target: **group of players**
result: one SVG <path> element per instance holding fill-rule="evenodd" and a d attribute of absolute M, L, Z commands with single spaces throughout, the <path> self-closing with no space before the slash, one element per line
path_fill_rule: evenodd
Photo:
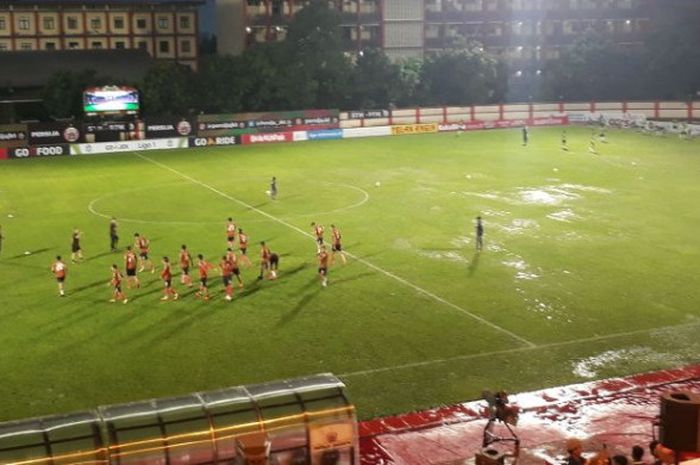
<path fill-rule="evenodd" d="M 113 290 L 110 302 L 129 302 L 123 287 L 129 289 L 142 287 L 137 273 L 145 272 L 156 273 L 156 267 L 150 258 L 150 241 L 146 236 L 137 232 L 134 236 L 134 244 L 127 246 L 124 256 L 124 275 L 117 264 L 110 266 L 111 277 L 108 283 Z M 225 228 L 227 249 L 218 265 L 219 274 L 223 279 L 225 299 L 230 302 L 233 298 L 235 280 L 239 288 L 244 288 L 244 283 L 241 276 L 241 267 L 251 267 L 252 263 L 248 257 L 249 236 L 241 228 L 237 228 L 233 218 L 228 218 Z M 194 260 L 187 246 L 183 244 L 180 249 L 178 259 L 180 271 L 180 284 L 193 288 L 191 270 L 196 265 L 199 276 L 199 286 L 194 298 L 210 299 L 209 284 L 210 273 L 217 268 L 200 254 Z M 342 249 L 340 231 L 335 225 L 331 225 L 332 241 L 331 255 L 326 249 L 324 241 L 324 227 L 314 222 L 310 224 L 317 245 L 318 272 L 322 287 L 328 286 L 328 268 L 334 261 L 336 254 L 340 255 L 343 265 L 348 261 Z M 263 240 L 260 244 L 260 269 L 258 280 L 266 279 L 273 280 L 278 278 L 279 255 L 273 252 Z M 160 277 L 164 285 L 162 300 L 178 300 L 180 296 L 172 285 L 173 273 L 170 257 L 164 256 L 161 261 Z M 66 296 L 64 286 L 68 268 L 61 256 L 57 256 L 50 269 L 58 284 L 59 296 Z M 80 243 L 82 234 L 77 228 L 72 232 L 71 259 L 74 264 L 83 260 L 82 248 Z M 116 219 L 112 217 L 109 228 L 111 252 L 117 252 L 119 238 L 117 232 L 118 225 Z M 237 248 L 240 256 L 233 250 Z"/>

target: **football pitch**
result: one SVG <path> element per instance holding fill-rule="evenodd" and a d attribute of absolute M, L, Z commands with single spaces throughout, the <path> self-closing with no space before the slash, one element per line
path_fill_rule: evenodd
<path fill-rule="evenodd" d="M 560 149 L 561 129 L 532 129 L 530 145 L 522 147 L 519 129 L 445 134 L 8 161 L 0 164 L 0 217 L 3 239 L 0 274 L 0 420 L 86 409 L 98 406 L 331 371 L 345 381 L 362 418 L 477 398 L 483 389 L 526 390 L 680 365 L 700 361 L 700 181 L 700 142 L 611 130 L 596 156 L 587 152 L 591 129 L 569 127 L 569 152 Z M 217 265 L 226 248 L 225 225 L 229 216 L 250 235 L 252 267 L 241 272 L 246 285 L 227 303 L 217 273 L 212 279 L 213 300 L 198 300 L 174 278 L 182 299 L 163 303 L 160 274 L 141 274 L 143 288 L 127 290 L 129 304 L 110 303 L 110 264 L 123 265 L 123 249 L 138 231 L 150 238 L 154 262 L 167 254 L 175 264 L 181 243 Z M 329 240 L 331 223 L 340 227 L 349 263 L 331 266 L 328 287 L 322 289 L 317 273 L 316 248 L 309 223 L 323 223 Z M 257 281 L 259 241 L 266 241 L 280 257 L 279 279 Z M 68 260 L 67 298 L 59 298 L 49 267 L 58 253 Z M 70 264 L 71 231 L 76 227 L 83 231 L 84 262 Z M 119 221 L 120 253 L 109 252 L 108 221 L 112 215 Z M 484 251 L 475 253 L 475 216 L 484 217 Z M 266 196 L 271 176 L 278 177 L 278 200 Z"/>

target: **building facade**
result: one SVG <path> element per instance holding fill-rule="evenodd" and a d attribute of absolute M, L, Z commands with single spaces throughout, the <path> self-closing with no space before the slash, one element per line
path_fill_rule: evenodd
<path fill-rule="evenodd" d="M 130 49 L 146 50 L 155 59 L 175 61 L 196 68 L 198 60 L 198 7 L 205 2 L 201 0 L 95 0 L 89 1 L 57 0 L 0 0 L 0 53 L 18 51 L 45 50 Z"/>
<path fill-rule="evenodd" d="M 504 56 L 511 61 L 542 60 L 558 57 L 561 47 L 571 44 L 577 36 L 593 30 L 624 46 L 636 47 L 651 29 L 654 9 L 660 0 L 328 0 L 330 6 L 342 12 L 342 28 L 347 50 L 356 52 L 368 47 L 381 47 L 393 58 L 422 56 L 428 53 L 458 45 L 468 39 L 478 40 L 491 52 Z M 297 12 L 306 4 L 307 0 L 217 0 L 217 30 L 220 53 L 236 54 L 257 43 L 284 39 L 287 26 Z M 676 0 L 664 0 L 666 7 Z"/>

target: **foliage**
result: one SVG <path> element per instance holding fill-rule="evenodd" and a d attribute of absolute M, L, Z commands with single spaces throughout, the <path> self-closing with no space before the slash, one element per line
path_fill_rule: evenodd
<path fill-rule="evenodd" d="M 181 115 L 189 112 L 196 103 L 192 90 L 196 88 L 196 77 L 190 68 L 173 62 L 159 62 L 150 69 L 140 85 L 142 95 L 144 112 L 153 115 Z"/>
<path fill-rule="evenodd" d="M 45 106 L 51 116 L 55 118 L 60 118 L 79 117 L 82 113 L 82 96 L 83 92 L 86 88 L 104 83 L 103 79 L 97 77 L 97 73 L 93 70 L 84 70 L 79 72 L 67 71 L 60 71 L 53 75 L 48 82 L 42 92 L 42 98 Z"/>

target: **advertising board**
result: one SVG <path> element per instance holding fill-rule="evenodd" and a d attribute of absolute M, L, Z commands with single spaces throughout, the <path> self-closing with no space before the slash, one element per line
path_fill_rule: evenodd
<path fill-rule="evenodd" d="M 343 139 L 343 130 L 339 129 L 326 129 L 328 130 L 308 131 L 307 136 L 308 140 L 324 140 Z"/>
<path fill-rule="evenodd" d="M 44 145 L 70 143 L 76 143 L 80 138 L 81 132 L 76 126 L 71 123 L 61 122 L 50 122 L 46 123 L 28 123 L 28 139 L 30 145 Z"/>
<path fill-rule="evenodd" d="M 242 143 L 245 144 L 276 143 L 285 142 L 294 142 L 294 137 L 292 132 L 280 132 L 278 133 L 271 133 L 249 134 L 244 134 L 242 137 Z"/>
<path fill-rule="evenodd" d="M 184 148 L 188 147 L 188 138 L 167 138 L 165 139 L 159 139 L 95 143 L 79 144 L 71 144 L 70 149 L 72 155 L 87 154 L 113 153 L 139 151 L 158 150 L 165 149 Z"/>
<path fill-rule="evenodd" d="M 5 124 L 0 126 L 0 147 L 14 147 L 25 146 L 27 143 L 27 128 L 26 124 Z"/>
<path fill-rule="evenodd" d="M 438 123 L 429 123 L 427 124 L 416 124 L 402 125 L 392 126 L 391 129 L 392 135 L 405 135 L 412 134 L 431 133 L 438 132 Z"/>
<path fill-rule="evenodd" d="M 216 137 L 190 137 L 188 143 L 189 147 L 194 148 L 200 147 L 215 146 L 222 146 L 239 145 L 241 144 L 241 140 L 240 136 L 220 136 Z"/>
<path fill-rule="evenodd" d="M 551 126 L 564 125 L 568 124 L 568 118 L 565 116 L 553 116 L 551 117 L 542 117 L 526 119 L 501 120 L 489 121 L 476 121 L 453 123 L 443 123 L 438 125 L 438 131 L 442 132 L 459 131 L 465 131 L 489 129 L 514 128 L 521 127 L 526 125 L 531 126 Z"/>
<path fill-rule="evenodd" d="M 178 137 L 187 137 L 193 135 L 195 126 L 194 122 L 186 118 L 176 119 L 155 119 L 149 118 L 144 121 L 145 139 L 167 138 Z"/>
<path fill-rule="evenodd" d="M 376 126 L 378 127 L 373 127 L 351 128 L 343 129 L 343 138 L 354 138 L 371 137 L 388 136 L 392 134 L 392 130 L 390 126 Z"/>
<path fill-rule="evenodd" d="M 67 144 L 57 144 L 53 145 L 47 145 L 35 146 L 21 147 L 9 149 L 7 151 L 9 158 L 49 157 L 54 156 L 70 155 L 70 146 Z"/>
<path fill-rule="evenodd" d="M 388 118 L 390 114 L 389 110 L 372 110 L 356 111 L 352 111 L 348 112 L 348 119 L 367 119 L 384 118 Z"/>

